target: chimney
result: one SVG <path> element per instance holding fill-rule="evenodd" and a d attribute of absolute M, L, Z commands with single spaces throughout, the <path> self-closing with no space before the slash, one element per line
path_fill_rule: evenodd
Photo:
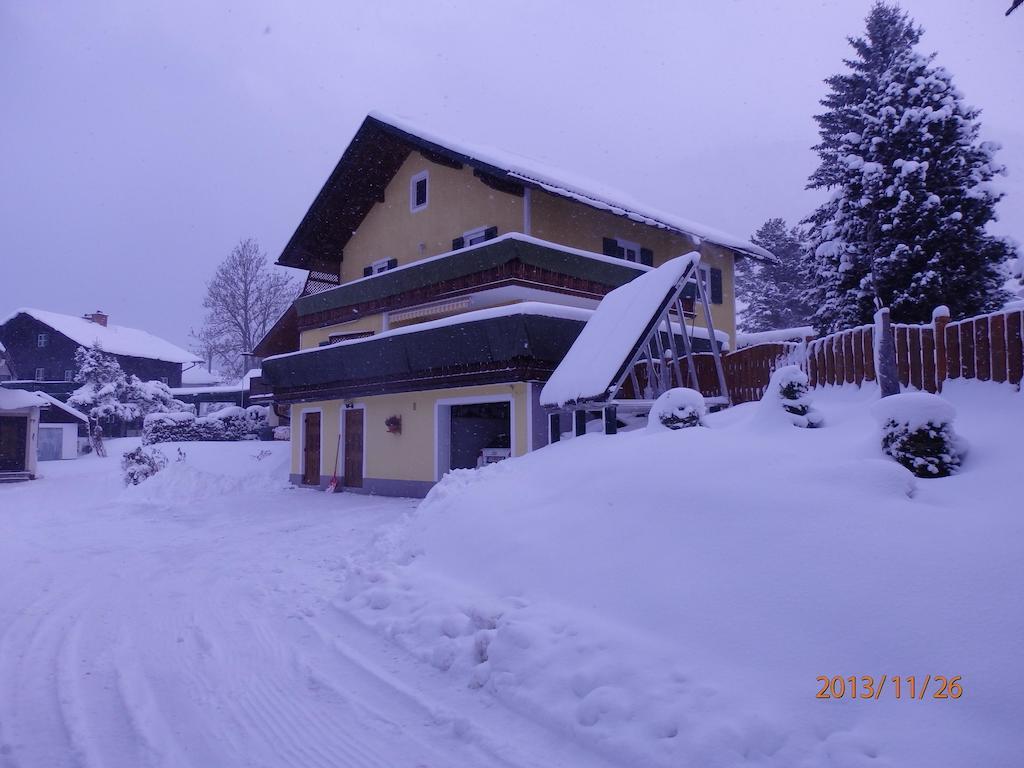
<path fill-rule="evenodd" d="M 100 310 L 97 310 L 93 313 L 87 313 L 82 317 L 104 327 L 107 327 L 108 315 Z"/>

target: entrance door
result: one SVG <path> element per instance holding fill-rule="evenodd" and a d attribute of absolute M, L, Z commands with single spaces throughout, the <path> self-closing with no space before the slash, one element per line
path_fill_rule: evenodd
<path fill-rule="evenodd" d="M 318 411 L 304 414 L 304 443 L 303 447 L 304 455 L 304 469 L 302 483 L 310 485 L 319 485 L 321 460 L 320 454 L 321 432 L 321 415 Z"/>
<path fill-rule="evenodd" d="M 25 471 L 27 428 L 28 419 L 24 417 L 0 417 L 0 471 Z"/>
<path fill-rule="evenodd" d="M 349 487 L 361 488 L 363 484 L 363 445 L 364 409 L 350 409 L 344 411 L 344 486 Z"/>

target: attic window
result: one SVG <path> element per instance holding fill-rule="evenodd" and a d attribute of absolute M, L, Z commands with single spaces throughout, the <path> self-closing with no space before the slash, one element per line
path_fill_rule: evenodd
<path fill-rule="evenodd" d="M 37 336 L 37 348 L 44 348 L 48 346 L 49 338 L 49 333 L 38 333 Z"/>
<path fill-rule="evenodd" d="M 423 171 L 413 176 L 410 181 L 410 211 L 415 212 L 425 209 L 428 204 L 428 171 Z"/>

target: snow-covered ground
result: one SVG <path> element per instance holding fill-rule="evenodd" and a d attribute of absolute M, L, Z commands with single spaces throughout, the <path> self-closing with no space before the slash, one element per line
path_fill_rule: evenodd
<path fill-rule="evenodd" d="M 287 446 L 263 443 L 189 444 L 184 462 L 175 462 L 138 487 L 123 489 L 116 457 L 134 441 L 112 441 L 109 458 L 43 464 L 43 480 L 0 488 L 0 766 L 683 766 L 1012 766 L 1024 755 L 1024 568 L 1024 517 L 1019 513 L 1024 396 L 1000 384 L 951 384 L 945 395 L 957 408 L 956 428 L 971 446 L 959 476 L 919 481 L 879 454 L 872 390 L 833 389 L 814 396 L 826 426 L 802 431 L 746 405 L 706 417 L 709 428 L 591 435 L 477 471 L 454 472 L 424 503 L 287 489 Z M 887 688 L 878 700 L 817 700 L 818 675 L 962 676 L 963 696 L 955 700 L 900 700 Z"/>

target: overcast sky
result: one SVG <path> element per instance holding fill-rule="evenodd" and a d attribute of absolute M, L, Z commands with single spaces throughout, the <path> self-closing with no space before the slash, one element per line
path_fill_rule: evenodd
<path fill-rule="evenodd" d="M 103 308 L 115 323 L 140 327 L 183 345 L 201 320 L 204 283 L 238 239 L 253 235 L 275 259 L 368 110 L 389 112 L 451 137 L 524 154 L 601 182 L 667 211 L 745 237 L 771 215 L 795 221 L 811 210 L 818 198 L 802 188 L 815 165 L 813 116 L 825 91 L 822 79 L 840 68 L 847 35 L 860 33 L 871 0 L 813 2 L 752 0 L 501 2 L 250 2 L 105 0 L 96 3 L 0 0 L 0 315 L 24 305 L 75 314 Z M 922 48 L 936 52 L 970 102 L 982 108 L 986 136 L 1004 144 L 1000 158 L 1011 170 L 997 230 L 1024 241 L 1024 11 L 1003 17 L 1010 0 L 906 0 L 903 4 L 926 29 Z"/>

